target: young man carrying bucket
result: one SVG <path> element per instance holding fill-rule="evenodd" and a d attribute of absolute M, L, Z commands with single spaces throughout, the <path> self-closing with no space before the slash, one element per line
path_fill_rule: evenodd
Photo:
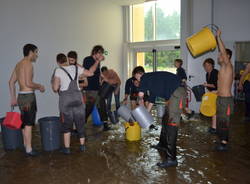
<path fill-rule="evenodd" d="M 149 91 L 150 95 L 148 99 L 149 103 L 147 109 L 150 111 L 155 101 L 156 97 L 164 98 L 167 102 L 165 106 L 165 113 L 162 119 L 162 126 L 160 138 L 160 142 L 156 145 L 152 146 L 153 148 L 160 149 L 166 152 L 167 160 L 161 163 L 156 163 L 160 167 L 165 168 L 173 166 L 177 166 L 176 151 L 176 144 L 178 132 L 178 128 L 180 123 L 181 114 L 186 102 L 186 91 L 184 86 L 181 86 L 181 82 L 178 76 L 174 74 L 167 72 L 153 72 L 144 74 L 144 72 L 140 70 L 135 71 L 135 78 L 140 81 L 139 92 L 139 101 L 140 105 L 143 105 L 143 97 L 145 92 Z"/>
<path fill-rule="evenodd" d="M 18 104 L 21 112 L 22 126 L 23 138 L 26 154 L 28 156 L 35 156 L 38 154 L 32 147 L 32 126 L 34 126 L 36 119 L 37 106 L 36 103 L 36 97 L 34 91 L 38 90 L 43 93 L 45 89 L 43 85 L 33 82 L 33 68 L 32 63 L 35 62 L 38 56 L 38 50 L 36 46 L 32 44 L 26 44 L 23 48 L 24 57 L 21 61 L 17 63 L 9 81 L 9 86 L 11 97 L 11 106 L 14 106 Z M 16 91 L 15 86 L 16 82 L 18 82 L 20 89 L 18 94 L 18 98 L 16 98 Z"/>
<path fill-rule="evenodd" d="M 231 89 L 233 81 L 233 67 L 231 61 L 232 51 L 228 49 L 226 49 L 222 40 L 221 39 L 221 31 L 217 29 L 217 40 L 219 49 L 218 62 L 219 66 L 220 64 L 220 68 L 218 76 L 218 93 L 217 91 L 218 96 L 216 102 L 216 108 L 217 124 L 216 126 L 217 134 L 220 140 L 220 143 L 216 146 L 216 150 L 219 151 L 227 151 L 228 149 L 229 126 L 230 118 L 231 113 L 232 115 L 233 109 L 233 98 L 231 93 Z"/>
<path fill-rule="evenodd" d="M 217 93 L 217 89 L 218 75 L 218 70 L 214 68 L 215 62 L 212 58 L 208 58 L 204 60 L 203 65 L 204 69 L 206 72 L 206 83 L 203 84 L 204 88 L 205 86 L 209 92 L 212 92 Z M 212 134 L 216 134 L 216 116 L 215 114 L 212 118 L 211 127 L 208 128 L 208 132 Z"/>

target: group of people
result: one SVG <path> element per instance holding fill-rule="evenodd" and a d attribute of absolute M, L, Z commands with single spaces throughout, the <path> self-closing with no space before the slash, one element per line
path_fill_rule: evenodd
<path fill-rule="evenodd" d="M 177 68 L 177 75 L 167 72 L 155 72 L 147 73 L 141 68 L 135 68 L 133 72 L 133 78 L 129 79 L 126 84 L 133 82 L 133 80 L 139 82 L 138 89 L 135 82 L 133 90 L 138 92 L 139 105 L 144 105 L 145 95 L 147 95 L 147 109 L 150 111 L 157 97 L 165 98 L 165 113 L 162 119 L 162 126 L 159 143 L 150 147 L 166 152 L 166 160 L 157 164 L 160 167 L 166 168 L 173 166 L 177 166 L 176 151 L 176 143 L 181 117 L 181 113 L 184 111 L 189 114 L 193 112 L 186 107 L 187 99 L 187 94 L 186 83 L 187 77 L 185 71 L 182 67 L 182 60 L 175 60 L 175 65 Z M 217 99 L 217 108 L 216 117 L 214 117 L 212 126 L 209 130 L 211 133 L 212 128 L 214 128 L 219 139 L 219 141 L 215 147 L 217 151 L 228 151 L 229 131 L 229 127 L 230 117 L 233 112 L 233 98 L 231 93 L 231 89 L 233 80 L 233 68 L 231 60 L 232 51 L 225 48 L 223 41 L 221 39 L 221 32 L 219 29 L 216 34 L 219 51 L 218 62 L 220 66 L 220 70 L 218 71 L 213 68 L 214 62 L 211 58 L 204 61 L 203 65 L 207 73 L 206 78 L 206 82 L 204 85 L 208 90 L 216 92 L 218 96 Z M 125 95 L 124 101 L 127 101 L 128 95 Z M 133 94 L 130 97 L 133 106 Z"/>
<path fill-rule="evenodd" d="M 59 95 L 59 111 L 61 115 L 62 127 L 64 138 L 64 146 L 63 153 L 70 154 L 70 136 L 74 122 L 80 141 L 80 151 L 86 150 L 85 143 L 85 134 L 83 125 L 87 120 L 95 105 L 98 101 L 101 119 L 104 123 L 104 130 L 109 130 L 108 121 L 108 112 L 111 111 L 111 105 L 112 93 L 103 98 L 101 84 L 109 83 L 113 88 L 116 104 L 116 110 L 120 105 L 119 98 L 121 81 L 116 72 L 105 67 L 100 68 L 100 63 L 105 59 L 103 54 L 104 50 L 102 46 L 98 45 L 92 49 L 91 55 L 85 58 L 82 66 L 77 63 L 77 54 L 73 51 L 69 52 L 67 56 L 63 54 L 58 54 L 56 59 L 59 67 L 54 72 L 51 81 L 53 91 Z M 134 68 L 131 78 L 126 81 L 125 90 L 124 104 L 128 103 L 130 97 L 131 107 L 133 110 L 138 105 L 145 105 L 149 112 L 158 97 L 165 99 L 165 113 L 162 119 L 162 126 L 159 143 L 151 146 L 166 153 L 166 160 L 157 164 L 160 167 L 167 168 L 165 167 L 177 166 L 176 151 L 176 144 L 179 126 L 180 126 L 181 114 L 185 110 L 189 115 L 194 113 L 186 107 L 187 99 L 186 81 L 187 77 L 185 71 L 182 67 L 182 60 L 178 59 L 174 61 L 177 68 L 177 74 L 166 72 L 155 72 L 145 73 L 144 68 L 140 66 Z M 233 67 L 230 59 L 232 54 L 230 50 L 225 48 L 223 41 L 221 39 L 221 31 L 217 30 L 217 39 L 219 51 L 218 62 L 220 66 L 219 72 L 213 68 L 215 62 L 210 59 L 205 60 L 203 65 L 207 73 L 205 86 L 210 90 L 215 90 L 218 96 L 217 100 L 216 125 L 212 124 L 211 130 L 215 129 L 220 141 L 216 147 L 216 151 L 225 151 L 228 149 L 230 116 L 233 111 L 233 100 L 231 90 L 233 79 Z M 33 83 L 33 70 L 32 63 L 36 60 L 38 51 L 36 46 L 29 44 L 24 46 L 24 58 L 16 66 L 12 74 L 9 82 L 11 95 L 11 105 L 19 105 L 22 114 L 24 143 L 27 155 L 36 155 L 36 152 L 32 149 L 31 140 L 32 127 L 35 123 L 36 105 L 34 90 L 45 91 L 44 85 Z M 15 83 L 18 82 L 20 89 L 16 100 Z M 249 87 L 249 80 L 247 84 L 243 84 Z M 250 65 L 247 70 L 250 72 Z M 243 83 L 240 83 L 242 88 Z"/>
<path fill-rule="evenodd" d="M 119 97 L 121 81 L 116 72 L 105 67 L 100 68 L 100 63 L 105 59 L 104 55 L 104 48 L 100 45 L 95 45 L 92 50 L 91 55 L 85 58 L 82 65 L 77 63 L 77 54 L 75 51 L 71 51 L 66 55 L 62 53 L 57 55 L 56 60 L 58 66 L 54 71 L 51 80 L 51 85 L 54 92 L 58 94 L 59 98 L 59 105 L 60 119 L 62 123 L 62 130 L 64 142 L 64 147 L 61 151 L 65 154 L 70 154 L 70 137 L 74 127 L 80 141 L 80 151 L 85 151 L 85 138 L 84 125 L 97 102 L 101 119 L 104 123 L 103 127 L 103 131 L 110 130 L 108 123 L 108 115 L 111 110 L 111 106 L 112 94 L 115 93 L 116 108 L 118 109 L 120 105 L 119 101 Z M 37 107 L 36 104 L 35 90 L 46 91 L 43 85 L 33 82 L 33 67 L 32 63 L 36 61 L 38 53 L 38 47 L 32 44 L 26 44 L 23 49 L 24 58 L 18 63 L 12 73 L 9 83 L 11 98 L 11 105 L 13 106 L 18 105 L 20 109 L 22 122 L 23 140 L 26 154 L 29 156 L 34 156 L 38 154 L 32 147 L 32 126 L 35 124 Z M 101 87 L 99 87 L 105 83 L 110 84 L 113 89 L 108 95 L 107 97 L 102 97 Z M 17 81 L 19 85 L 18 97 L 16 97 L 16 90 L 15 85 Z"/>

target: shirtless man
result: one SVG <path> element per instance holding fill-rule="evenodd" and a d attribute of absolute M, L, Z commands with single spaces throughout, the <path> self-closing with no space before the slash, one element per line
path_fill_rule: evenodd
<path fill-rule="evenodd" d="M 105 66 L 104 65 L 101 69 L 101 74 L 102 82 L 106 82 L 113 86 L 114 87 L 114 91 L 112 93 L 108 94 L 107 99 L 107 109 L 111 114 L 111 105 L 112 97 L 113 93 L 114 93 L 116 108 L 116 110 L 118 110 L 120 106 L 120 89 L 121 81 L 118 75 L 114 70 L 110 69 L 109 69 Z"/>
<path fill-rule="evenodd" d="M 21 61 L 17 63 L 9 81 L 9 87 L 11 98 L 11 106 L 14 106 L 18 104 L 21 112 L 22 126 L 23 140 L 26 153 L 29 156 L 36 156 L 37 152 L 32 148 L 32 126 L 35 124 L 37 107 L 36 106 L 36 99 L 34 91 L 38 90 L 43 93 L 45 90 L 44 86 L 33 82 L 33 67 L 32 63 L 35 62 L 38 56 L 38 50 L 36 46 L 32 44 L 26 44 L 23 48 L 24 57 Z M 19 89 L 18 98 L 16 98 L 16 90 L 15 85 L 18 81 Z"/>
<path fill-rule="evenodd" d="M 232 51 L 228 49 L 226 49 L 222 40 L 221 39 L 221 32 L 219 29 L 217 32 L 217 39 L 219 50 L 218 63 L 220 66 L 220 68 L 218 76 L 218 95 L 216 104 L 217 106 L 216 114 L 217 116 L 217 133 L 220 140 L 220 143 L 216 146 L 216 150 L 219 151 L 227 151 L 228 149 L 228 145 L 229 129 L 230 115 L 232 114 L 233 110 L 233 98 L 231 93 L 231 89 L 233 80 L 233 67 L 231 61 Z"/>

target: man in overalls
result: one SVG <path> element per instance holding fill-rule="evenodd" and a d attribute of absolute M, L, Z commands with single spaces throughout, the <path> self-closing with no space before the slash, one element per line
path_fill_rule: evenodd
<path fill-rule="evenodd" d="M 166 153 L 166 161 L 156 164 L 160 167 L 165 168 L 173 166 L 177 166 L 176 151 L 176 144 L 178 132 L 178 128 L 180 124 L 180 120 L 182 111 L 185 107 L 186 99 L 186 92 L 185 87 L 181 86 L 181 82 L 178 76 L 174 74 L 167 72 L 160 72 L 142 73 L 144 72 L 139 70 L 135 72 L 135 78 L 140 81 L 139 92 L 139 102 L 141 106 L 143 103 L 143 97 L 145 92 L 149 90 L 149 97 L 148 99 L 149 103 L 147 109 L 150 111 L 155 101 L 156 97 L 160 97 L 165 99 L 166 101 L 165 109 L 165 113 L 162 119 L 162 127 L 160 136 L 160 140 L 158 144 L 151 147 L 167 152 Z"/>
<path fill-rule="evenodd" d="M 64 146 L 63 150 L 62 150 L 64 154 L 70 154 L 70 138 L 71 132 L 73 128 L 73 121 L 75 124 L 76 128 L 80 142 L 80 151 L 85 151 L 85 136 L 84 132 L 85 112 L 85 106 L 83 102 L 82 94 L 80 90 L 78 80 L 81 75 L 88 76 L 92 76 L 96 68 L 99 64 L 99 60 L 88 70 L 86 70 L 80 66 L 74 65 L 68 65 L 67 57 L 63 54 L 57 54 L 57 62 L 61 67 L 57 68 L 55 72 L 54 78 L 52 84 L 53 91 L 59 93 L 59 110 L 61 115 L 62 127 L 62 131 L 64 135 Z"/>

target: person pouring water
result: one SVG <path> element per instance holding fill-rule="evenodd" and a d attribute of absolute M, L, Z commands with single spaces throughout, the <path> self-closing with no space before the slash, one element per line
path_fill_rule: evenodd
<path fill-rule="evenodd" d="M 149 112 L 155 102 L 156 97 L 160 97 L 166 99 L 165 108 L 165 113 L 162 119 L 162 126 L 159 143 L 156 145 L 151 146 L 156 149 L 166 151 L 166 161 L 161 162 L 156 164 L 160 167 L 165 168 L 173 166 L 177 166 L 176 151 L 176 144 L 178 132 L 178 128 L 180 124 L 180 120 L 182 111 L 185 106 L 186 100 L 186 92 L 185 87 L 180 84 L 182 84 L 178 76 L 169 72 L 157 72 L 145 73 L 139 69 L 135 71 L 135 78 L 140 81 L 139 92 L 138 97 L 139 95 L 139 104 L 144 106 L 143 98 L 146 91 L 149 91 L 149 99 L 148 97 L 149 104 L 147 108 Z"/>

